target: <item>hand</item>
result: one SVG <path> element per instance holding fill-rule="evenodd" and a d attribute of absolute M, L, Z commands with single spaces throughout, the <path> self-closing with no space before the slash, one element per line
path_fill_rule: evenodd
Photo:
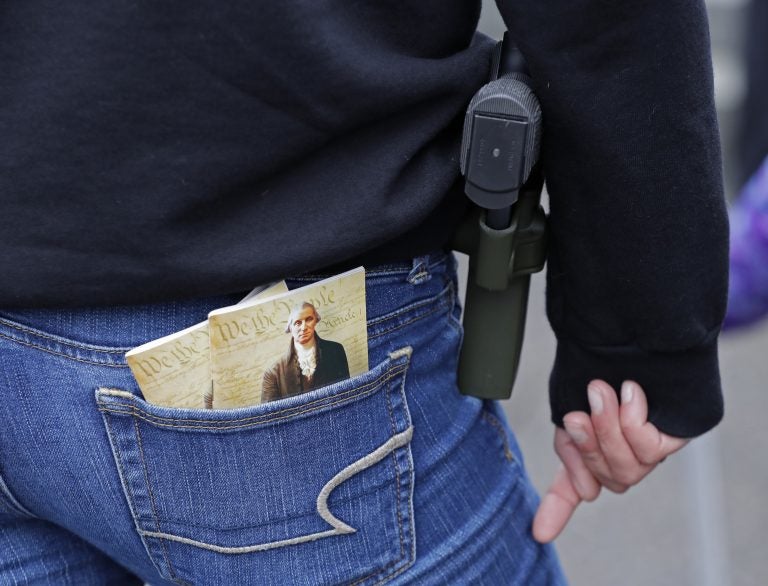
<path fill-rule="evenodd" d="M 540 505 L 533 522 L 533 536 L 540 543 L 551 542 L 562 530 L 581 501 L 595 501 L 603 487 L 621 494 L 645 477 L 661 461 L 684 446 L 689 440 L 664 434 L 648 421 L 648 407 L 645 393 L 637 383 L 625 380 L 621 390 L 622 403 L 620 407 L 614 389 L 604 381 L 594 380 L 588 386 L 588 397 L 592 414 L 574 411 L 564 416 L 565 430 L 556 428 L 554 444 L 562 465 Z"/>

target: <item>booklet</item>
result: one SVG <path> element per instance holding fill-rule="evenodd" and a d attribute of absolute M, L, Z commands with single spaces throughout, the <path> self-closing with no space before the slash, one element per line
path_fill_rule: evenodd
<path fill-rule="evenodd" d="M 141 345 L 126 353 L 126 360 L 134 375 L 144 397 L 148 402 L 163 406 L 183 408 L 210 408 L 212 400 L 211 390 L 210 349 L 208 320 L 183 330 Z M 285 282 L 281 282 L 256 288 L 239 303 L 249 302 L 257 298 L 265 298 L 289 291 Z"/>
<path fill-rule="evenodd" d="M 236 408 L 300 394 L 368 371 L 368 355 L 365 292 L 365 272 L 362 266 L 345 273 L 266 299 L 251 299 L 241 304 L 212 311 L 208 317 L 211 357 L 211 375 L 214 393 L 213 408 Z"/>

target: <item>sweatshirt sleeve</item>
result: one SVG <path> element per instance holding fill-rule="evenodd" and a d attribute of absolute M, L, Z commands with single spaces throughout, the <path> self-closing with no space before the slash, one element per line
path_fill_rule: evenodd
<path fill-rule="evenodd" d="M 637 380 L 648 394 L 650 420 L 667 434 L 688 438 L 704 433 L 719 422 L 723 411 L 716 342 L 726 306 L 728 258 L 728 224 L 723 194 L 720 148 L 715 110 L 707 18 L 702 0 L 626 0 L 618 3 L 601 0 L 496 0 L 508 29 L 527 59 L 542 106 L 544 125 L 542 157 L 550 200 L 550 248 L 547 279 L 547 313 L 559 343 L 549 385 L 553 422 L 562 426 L 562 416 L 571 410 L 588 410 L 586 386 L 591 379 L 602 378 L 618 389 L 624 379 Z"/>

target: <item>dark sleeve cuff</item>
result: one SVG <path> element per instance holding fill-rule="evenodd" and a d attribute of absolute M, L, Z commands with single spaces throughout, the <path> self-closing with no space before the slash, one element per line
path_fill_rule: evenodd
<path fill-rule="evenodd" d="M 589 412 L 586 384 L 595 379 L 605 380 L 619 392 L 623 380 L 633 380 L 639 383 L 647 395 L 649 407 L 649 420 L 663 432 L 673 436 L 688 438 L 700 435 L 717 425 L 723 416 L 723 403 L 718 361 L 717 338 L 714 334 L 708 342 L 696 348 L 678 352 L 648 352 L 635 347 L 585 347 L 566 339 L 559 339 L 554 366 L 550 379 L 550 399 L 553 422 L 562 428 L 562 417 L 572 410 Z"/>

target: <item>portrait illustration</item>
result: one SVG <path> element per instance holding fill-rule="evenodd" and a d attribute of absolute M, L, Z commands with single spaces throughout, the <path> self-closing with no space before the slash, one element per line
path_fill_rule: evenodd
<path fill-rule="evenodd" d="M 315 329 L 322 318 L 312 303 L 304 301 L 292 307 L 284 332 L 290 335 L 290 340 L 286 342 L 285 353 L 264 372 L 261 401 L 266 402 L 300 394 L 349 378 L 350 374 L 347 356 L 344 346 L 340 343 L 321 338 Z"/>

